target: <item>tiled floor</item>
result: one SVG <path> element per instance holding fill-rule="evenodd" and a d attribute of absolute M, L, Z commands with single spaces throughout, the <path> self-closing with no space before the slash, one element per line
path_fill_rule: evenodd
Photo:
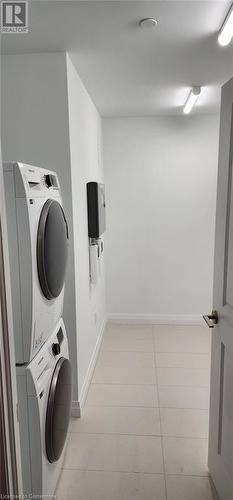
<path fill-rule="evenodd" d="M 208 477 L 207 458 L 210 354 L 210 335 L 207 328 L 196 326 L 143 326 L 115 325 L 111 324 L 106 330 L 84 410 L 80 420 L 73 420 L 62 474 L 57 491 L 58 500 L 215 500 L 213 489 Z"/>

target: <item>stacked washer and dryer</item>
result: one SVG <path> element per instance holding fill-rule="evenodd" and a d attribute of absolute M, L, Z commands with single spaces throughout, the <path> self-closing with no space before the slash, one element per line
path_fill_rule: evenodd
<path fill-rule="evenodd" d="M 66 332 L 62 318 L 65 276 L 68 252 L 68 228 L 62 204 L 59 181 L 56 173 L 40 168 L 20 163 L 4 163 L 4 177 L 9 245 L 16 365 L 18 393 L 18 412 L 19 418 L 24 495 L 50 496 L 54 494 L 62 463 L 68 428 L 72 396 L 72 374 Z"/>

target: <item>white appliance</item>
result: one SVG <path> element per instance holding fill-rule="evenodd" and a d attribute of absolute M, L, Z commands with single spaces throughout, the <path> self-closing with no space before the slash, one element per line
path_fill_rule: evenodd
<path fill-rule="evenodd" d="M 68 250 L 68 228 L 62 204 L 59 181 L 56 173 L 40 168 L 20 163 L 4 163 L 4 178 L 6 202 L 10 260 L 12 289 L 12 298 L 15 342 L 16 364 L 22 364 L 30 362 L 39 350 L 50 334 L 62 314 L 64 290 L 64 283 Z"/>
<path fill-rule="evenodd" d="M 18 407 L 21 442 L 21 451 L 24 495 L 35 495 L 48 497 L 53 495 L 59 476 L 63 459 L 69 422 L 72 394 L 72 373 L 69 359 L 66 333 L 63 321 L 60 319 L 51 336 L 28 366 L 17 366 Z"/>

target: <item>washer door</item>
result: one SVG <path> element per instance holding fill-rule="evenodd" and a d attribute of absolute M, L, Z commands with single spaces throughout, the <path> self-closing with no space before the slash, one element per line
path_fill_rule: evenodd
<path fill-rule="evenodd" d="M 42 209 L 38 227 L 37 242 L 37 264 L 39 280 L 42 291 L 45 297 L 50 300 L 58 297 L 63 287 L 64 283 L 68 252 L 68 227 L 64 212 L 60 204 L 55 200 L 47 200 Z"/>
<path fill-rule="evenodd" d="M 46 423 L 45 436 L 47 457 L 50 463 L 56 462 L 61 456 L 66 440 L 70 417 L 72 394 L 72 373 L 71 364 L 68 359 L 61 357 L 57 363 L 54 370 L 51 382 L 47 406 Z"/>

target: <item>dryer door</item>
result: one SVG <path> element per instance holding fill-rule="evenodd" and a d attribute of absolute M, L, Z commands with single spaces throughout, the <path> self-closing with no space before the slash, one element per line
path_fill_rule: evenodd
<path fill-rule="evenodd" d="M 71 364 L 68 359 L 61 357 L 57 363 L 54 370 L 50 387 L 47 407 L 45 437 L 47 457 L 50 463 L 56 462 L 61 456 L 65 443 L 67 435 L 69 423 L 72 397 L 72 373 Z"/>
<path fill-rule="evenodd" d="M 46 201 L 42 209 L 38 227 L 37 242 L 37 264 L 39 280 L 42 291 L 45 297 L 50 300 L 58 297 L 63 287 L 64 283 L 66 269 L 68 250 L 68 227 L 64 212 L 60 204 L 55 200 L 50 199 Z"/>

